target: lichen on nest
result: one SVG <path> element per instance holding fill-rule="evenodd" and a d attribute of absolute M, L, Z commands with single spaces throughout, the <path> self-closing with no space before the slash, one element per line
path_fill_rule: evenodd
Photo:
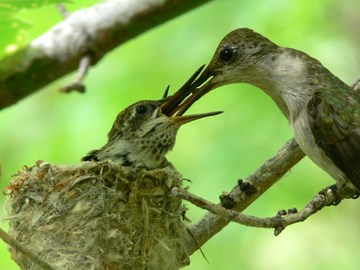
<path fill-rule="evenodd" d="M 9 210 L 8 218 L 10 226 L 9 234 L 57 269 L 179 269 L 188 259 L 183 245 L 183 238 L 187 231 L 182 219 L 185 209 L 182 205 L 181 200 L 170 195 L 170 190 L 181 185 L 181 175 L 170 165 L 164 168 L 152 170 L 127 167 L 119 167 L 110 162 L 84 162 L 72 166 L 56 165 L 45 162 L 37 162 L 35 166 L 21 169 L 11 181 L 7 190 L 9 194 L 8 206 Z M 22 269 L 41 269 L 19 252 L 10 248 L 13 258 Z"/>

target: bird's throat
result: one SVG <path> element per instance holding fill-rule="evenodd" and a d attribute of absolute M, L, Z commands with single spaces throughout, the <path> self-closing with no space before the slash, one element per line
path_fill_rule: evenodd
<path fill-rule="evenodd" d="M 314 90 L 311 86 L 311 74 L 309 74 L 306 61 L 297 54 L 295 50 L 283 48 L 274 55 L 270 55 L 263 61 L 257 64 L 257 72 L 262 79 L 254 81 L 254 85 L 255 85 L 265 91 L 275 102 L 286 117 L 291 121 L 295 119 L 304 108 L 313 95 Z"/>

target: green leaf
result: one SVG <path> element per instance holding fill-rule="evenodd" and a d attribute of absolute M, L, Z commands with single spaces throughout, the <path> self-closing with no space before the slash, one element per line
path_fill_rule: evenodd
<path fill-rule="evenodd" d="M 18 9 L 25 8 L 37 8 L 45 5 L 54 4 L 64 3 L 68 2 L 68 3 L 72 1 L 68 0 L 30 0 L 32 1 L 26 0 L 0 0 L 0 10 L 2 6 L 7 6 L 14 7 Z"/>
<path fill-rule="evenodd" d="M 25 38 L 27 29 L 31 26 L 27 23 L 17 18 L 17 14 L 21 9 L 26 8 L 38 8 L 45 5 L 56 4 L 67 2 L 67 3 L 72 2 L 69 0 L 0 0 L 0 58 L 8 52 L 8 53 L 23 45 L 26 40 Z"/>
<path fill-rule="evenodd" d="M 0 56 L 5 53 L 6 48 L 11 49 L 11 46 L 19 46 L 23 44 L 25 40 L 26 29 L 30 28 L 29 24 L 26 23 L 20 20 L 15 17 L 10 16 L 8 17 L 0 16 L 0 31 L 1 35 L 0 44 Z"/>

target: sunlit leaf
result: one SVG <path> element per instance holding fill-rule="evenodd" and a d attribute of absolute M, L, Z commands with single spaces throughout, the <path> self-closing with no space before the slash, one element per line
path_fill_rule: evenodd
<path fill-rule="evenodd" d="M 10 53 L 23 45 L 25 41 L 26 32 L 30 25 L 16 17 L 17 13 L 24 8 L 38 8 L 45 5 L 63 3 L 72 1 L 66 0 L 5 0 L 0 0 L 0 31 L 1 35 L 0 42 L 0 59 L 5 53 Z"/>
<path fill-rule="evenodd" d="M 32 1 L 24 0 L 0 0 L 0 8 L 2 8 L 2 6 L 10 6 L 14 7 L 18 9 L 25 8 L 37 8 L 46 5 L 52 4 L 67 3 L 72 1 L 66 0 L 30 0 Z"/>

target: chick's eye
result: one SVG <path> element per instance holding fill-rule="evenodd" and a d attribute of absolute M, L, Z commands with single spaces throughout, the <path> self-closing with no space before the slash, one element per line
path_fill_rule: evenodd
<path fill-rule="evenodd" d="M 226 61 L 224 62 L 229 62 L 233 60 L 235 56 L 235 52 L 237 52 L 232 48 L 226 47 L 220 52 L 220 56 L 221 60 Z"/>
<path fill-rule="evenodd" d="M 143 114 L 147 112 L 147 107 L 142 105 L 141 105 L 137 107 L 136 108 L 136 113 L 139 114 Z"/>

